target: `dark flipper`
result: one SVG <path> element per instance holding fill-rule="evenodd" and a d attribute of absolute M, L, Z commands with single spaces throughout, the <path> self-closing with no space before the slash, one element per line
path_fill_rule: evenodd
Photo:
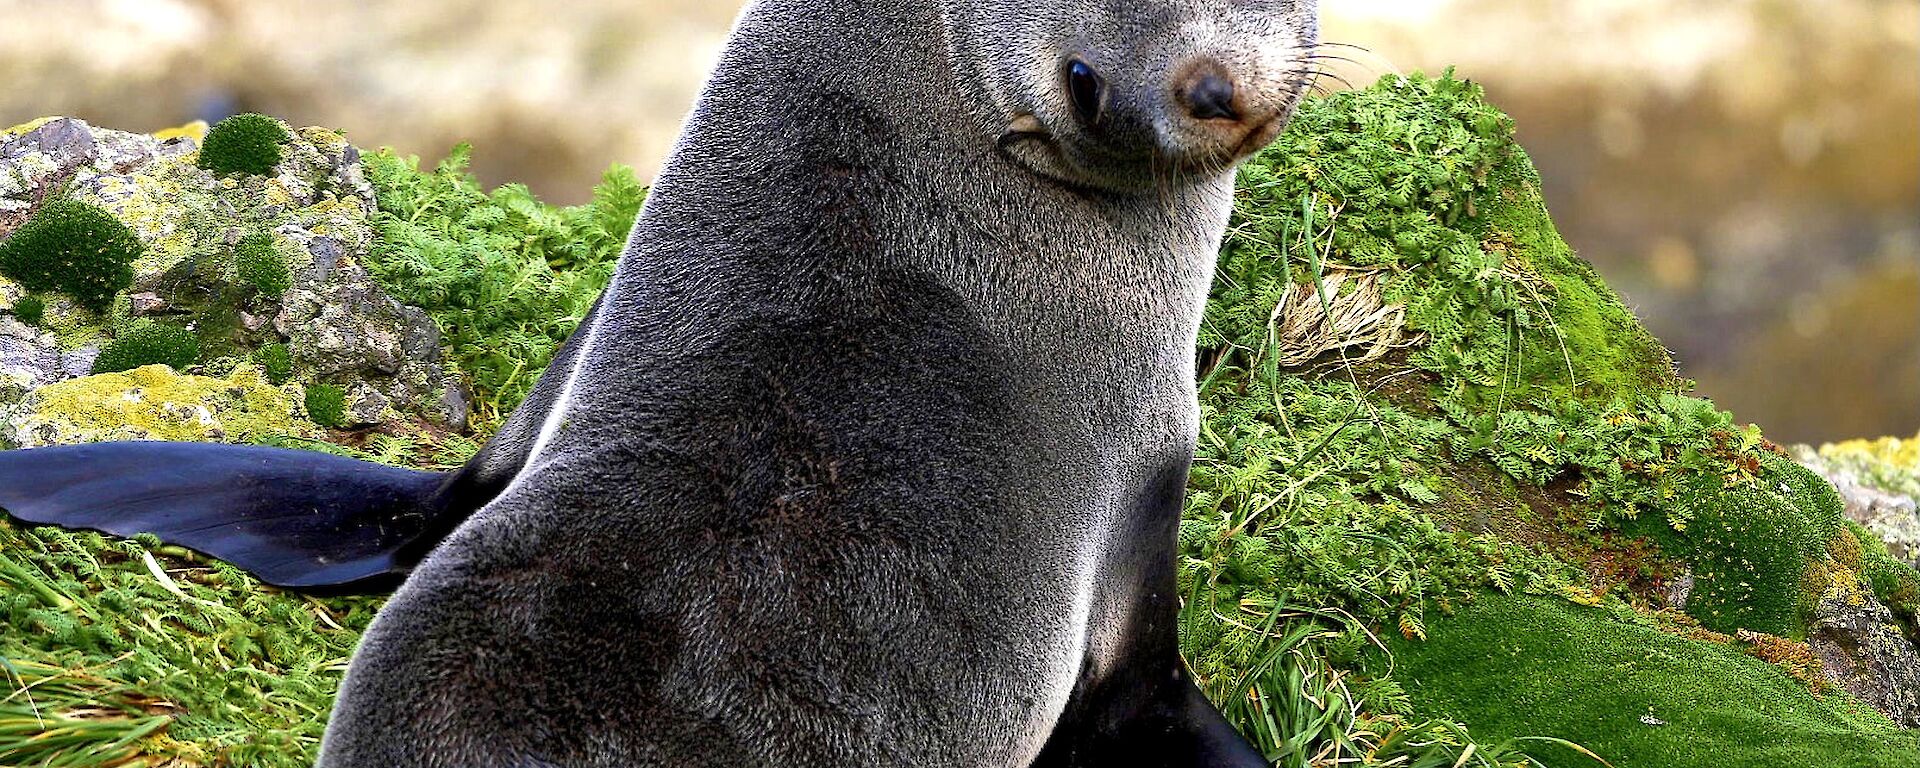
<path fill-rule="evenodd" d="M 314 452 L 217 444 L 130 442 L 0 451 L 0 508 L 30 523 L 94 529 L 121 536 L 147 533 L 234 564 L 277 586 L 335 591 L 373 591 L 389 587 L 485 499 L 468 501 L 453 482 L 454 474 L 411 471 Z"/>
<path fill-rule="evenodd" d="M 1072 705 L 1032 768 L 1266 768 L 1272 764 L 1233 727 L 1180 668 L 1173 674 L 1140 676 L 1124 673 L 1111 684 L 1096 687 Z"/>

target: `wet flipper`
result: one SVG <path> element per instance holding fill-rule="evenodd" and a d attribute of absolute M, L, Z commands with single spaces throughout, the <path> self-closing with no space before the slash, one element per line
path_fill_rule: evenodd
<path fill-rule="evenodd" d="M 277 586 L 338 592 L 387 590 L 479 504 L 461 504 L 454 474 L 405 470 L 321 453 L 259 447 L 191 443 L 125 442 L 0 451 L 0 508 L 29 523 L 93 529 L 120 536 L 148 533 L 238 566 Z"/>

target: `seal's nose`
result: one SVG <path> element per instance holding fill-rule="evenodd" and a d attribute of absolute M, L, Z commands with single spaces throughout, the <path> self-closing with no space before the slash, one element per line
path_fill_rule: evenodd
<path fill-rule="evenodd" d="M 1235 93 L 1234 83 L 1227 77 L 1213 72 L 1204 72 L 1188 84 L 1182 95 L 1189 114 L 1195 119 L 1204 120 L 1214 119 L 1237 120 L 1238 114 L 1233 104 Z"/>
<path fill-rule="evenodd" d="M 1210 167 L 1248 156 L 1271 142 L 1285 125 L 1284 118 L 1291 109 L 1292 97 L 1281 89 L 1286 84 L 1274 81 L 1270 73 L 1257 66 L 1231 67 L 1231 58 L 1202 54 L 1184 60 L 1174 69 L 1158 101 L 1158 118 L 1154 124 L 1162 154 L 1198 163 L 1198 167 Z"/>

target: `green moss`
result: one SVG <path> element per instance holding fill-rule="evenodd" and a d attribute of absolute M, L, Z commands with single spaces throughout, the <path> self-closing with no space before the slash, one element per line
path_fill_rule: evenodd
<path fill-rule="evenodd" d="M 254 362 L 259 365 L 270 382 L 276 385 L 281 385 L 291 379 L 293 371 L 290 350 L 285 343 L 273 343 L 261 347 L 252 356 Z"/>
<path fill-rule="evenodd" d="M 4 242 L 0 242 L 0 272 L 30 291 L 58 291 L 73 297 L 79 304 L 95 311 L 104 311 L 118 293 L 131 285 L 134 275 L 131 264 L 143 254 L 145 248 L 131 230 L 104 210 L 90 204 L 67 198 L 50 200 Z"/>
<path fill-rule="evenodd" d="M 261 114 L 245 113 L 226 118 L 213 126 L 206 136 L 199 154 L 198 166 L 217 173 L 241 173 L 264 176 L 272 174 L 282 157 L 281 145 L 292 139 L 286 127 L 276 119 Z"/>
<path fill-rule="evenodd" d="M 309 419 L 320 425 L 335 428 L 342 428 L 346 426 L 345 410 L 345 393 L 341 387 L 329 384 L 320 383 L 310 385 L 305 388 L 304 403 Z"/>
<path fill-rule="evenodd" d="M 1691 520 L 1680 531 L 1662 523 L 1629 527 L 1662 542 L 1663 549 L 1685 559 L 1693 569 L 1694 587 L 1686 605 L 1687 612 L 1711 630 L 1729 634 L 1745 629 L 1785 637 L 1801 637 L 1815 597 L 1806 585 L 1814 583 L 1817 569 L 1827 563 L 1829 543 L 1841 532 L 1842 506 L 1837 494 L 1822 479 L 1789 460 L 1773 456 L 1755 481 L 1731 483 L 1715 475 L 1696 475 L 1688 480 L 1675 503 L 1693 511 Z"/>
<path fill-rule="evenodd" d="M 1391 638 L 1392 678 L 1409 693 L 1418 709 L 1464 722 L 1480 737 L 1543 736 L 1573 740 L 1621 768 L 1775 768 L 1779 766 L 1839 766 L 1908 768 L 1920 753 L 1920 737 L 1836 695 L 1817 697 L 1806 686 L 1734 647 L 1706 643 L 1611 619 L 1606 613 L 1539 598 L 1486 595 L 1464 606 L 1457 614 L 1432 621 L 1426 642 Z M 1553 745 L 1531 749 L 1546 765 L 1583 765 L 1591 762 Z"/>
<path fill-rule="evenodd" d="M 278 252 L 273 234 L 265 232 L 257 232 L 243 237 L 234 248 L 233 257 L 236 276 L 244 283 L 251 286 L 263 296 L 276 299 L 291 287 L 292 276 L 285 258 Z"/>
<path fill-rule="evenodd" d="M 30 295 L 22 298 L 13 304 L 12 311 L 15 317 L 21 322 L 31 326 L 38 326 L 44 321 L 46 306 L 44 299 L 38 296 Z"/>
<path fill-rule="evenodd" d="M 132 324 L 103 348 L 93 364 L 92 372 L 96 374 L 124 371 L 149 365 L 166 365 L 178 370 L 184 370 L 199 360 L 200 348 L 198 340 L 192 331 L 175 326 L 141 320 Z"/>

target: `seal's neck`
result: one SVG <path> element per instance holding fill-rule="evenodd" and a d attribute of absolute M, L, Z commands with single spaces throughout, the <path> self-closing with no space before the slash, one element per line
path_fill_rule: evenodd
<path fill-rule="evenodd" d="M 765 0 L 748 8 L 651 194 L 634 243 L 647 251 L 621 268 L 723 271 L 764 276 L 769 299 L 817 280 L 847 282 L 903 270 L 926 274 L 958 295 L 1009 345 L 1052 360 L 1068 353 L 1078 366 L 1092 365 L 1111 349 L 1111 364 L 1137 364 L 1140 353 L 1189 359 L 1230 197 L 1230 177 L 1127 196 L 1086 192 L 1040 178 L 1001 157 L 962 78 L 970 76 L 950 60 L 938 9 L 924 0 L 893 3 Z"/>

